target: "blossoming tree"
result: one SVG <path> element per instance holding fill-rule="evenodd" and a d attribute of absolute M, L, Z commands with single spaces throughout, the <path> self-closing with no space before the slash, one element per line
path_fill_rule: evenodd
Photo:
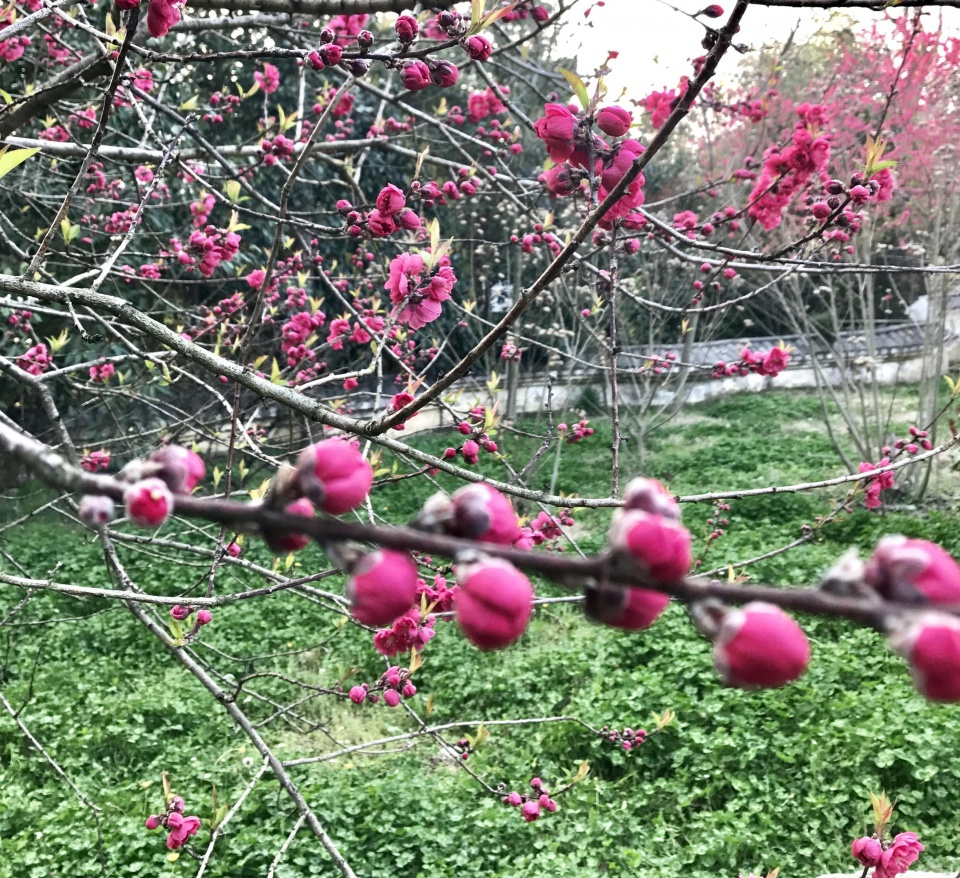
<path fill-rule="evenodd" d="M 874 509 L 898 472 L 944 453 L 956 438 L 934 444 L 939 411 L 851 475 L 805 484 L 676 497 L 657 480 L 627 477 L 626 425 L 665 388 L 678 400 L 695 379 L 778 376 L 791 361 L 786 346 L 746 347 L 732 360 L 703 365 L 689 359 L 691 340 L 715 336 L 738 304 L 764 296 L 776 279 L 817 271 L 863 277 L 874 269 L 852 243 L 894 198 L 901 180 L 924 175 L 903 147 L 892 164 L 879 143 L 901 105 L 892 86 L 886 102 L 848 106 L 857 80 L 847 75 L 820 101 L 772 102 L 783 117 L 760 131 L 753 159 L 680 193 L 654 173 L 692 109 L 717 107 L 737 124 L 767 119 L 771 104 L 751 97 L 727 106 L 713 78 L 750 47 L 750 6 L 877 7 L 858 0 L 744 0 L 683 11 L 702 26 L 702 44 L 679 88 L 611 101 L 599 71 L 557 72 L 549 41 L 573 3 L 412 3 L 396 0 L 120 0 L 114 5 L 26 0 L 8 6 L 0 33 L 2 236 L 0 303 L 7 324 L 0 355 L 5 380 L 0 438 L 6 476 L 31 475 L 57 491 L 52 507 L 93 533 L 103 552 L 103 585 L 66 582 L 5 551 L 0 573 L 7 626 L 35 593 L 107 600 L 154 636 L 158 654 L 193 676 L 263 760 L 247 789 L 203 819 L 167 780 L 144 823 L 207 870 L 257 782 L 272 776 L 295 812 L 288 839 L 274 839 L 271 875 L 298 831 L 312 833 L 334 872 L 354 876 L 350 860 L 295 780 L 298 766 L 397 741 L 431 740 L 488 794 L 530 823 L 557 811 L 587 766 L 565 786 L 535 776 L 521 794 L 470 769 L 472 722 L 433 727 L 416 682 L 425 657 L 458 631 L 478 650 L 507 649 L 522 637 L 551 584 L 568 591 L 590 620 L 630 635 L 653 626 L 672 599 L 685 604 L 712 648 L 720 685 L 749 689 L 784 687 L 805 673 L 812 649 L 793 612 L 840 618 L 878 630 L 904 659 L 920 692 L 937 701 L 960 701 L 960 566 L 933 542 L 890 535 L 863 561 L 848 555 L 806 588 L 734 584 L 698 574 L 680 503 L 723 502 L 735 496 L 835 487 L 839 502 L 818 528 L 862 497 Z M 385 669 L 380 676 L 311 682 L 271 670 L 235 678 L 203 646 L 233 605 L 288 592 L 367 634 Z M 562 424 L 550 393 L 560 372 L 603 383 L 612 431 L 609 492 L 597 497 L 562 495 L 538 476 L 563 444 L 597 441 L 587 419 Z M 319 696 L 358 710 L 403 710 L 413 731 L 359 745 L 337 740 L 335 756 L 284 759 L 275 729 L 281 716 L 310 725 L 299 704 Z M 522 426 L 505 416 L 497 369 L 505 360 L 515 393 L 521 363 L 547 385 L 545 411 L 526 459 L 509 452 Z M 853 842 L 852 855 L 883 878 L 908 868 L 923 848 L 913 833 L 889 834 L 890 805 L 877 798 L 874 833 Z M 128 548 L 187 560 L 203 568 L 202 580 L 176 594 L 143 587 L 128 571 Z M 392 483 L 450 477 L 407 523 L 390 520 L 372 501 Z M 603 550 L 582 552 L 570 530 L 583 510 L 613 509 Z M 670 725 L 668 710 L 647 729 L 585 729 L 628 752 Z M 956 6 L 954 0 L 902 0 L 889 15 L 920 42 L 929 33 L 911 9 Z M 293 577 L 294 555 L 317 543 L 327 568 Z M 421 424 L 444 432 L 446 449 L 427 452 L 410 435 Z M 19 730 L 61 772 L 26 720 L 2 699 Z M 580 722 L 572 717 L 516 717 L 511 723 Z M 494 284 L 512 288 L 502 308 L 493 307 Z M 271 566 L 249 548 L 262 543 L 277 557 Z M 260 580 L 235 589 L 231 571 Z"/>

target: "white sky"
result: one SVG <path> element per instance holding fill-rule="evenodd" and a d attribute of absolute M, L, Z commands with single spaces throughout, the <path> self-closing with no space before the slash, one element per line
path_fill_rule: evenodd
<path fill-rule="evenodd" d="M 681 75 L 691 73 L 690 59 L 705 53 L 699 44 L 705 32 L 701 25 L 656 0 L 607 0 L 603 7 L 594 6 L 588 18 L 583 19 L 583 12 L 594 0 L 586 0 L 576 6 L 564 36 L 565 52 L 577 55 L 577 72 L 585 78 L 605 59 L 608 51 L 619 51 L 619 56 L 611 65 L 612 74 L 607 78 L 610 98 L 615 98 L 625 86 L 631 99 L 640 99 L 654 89 L 675 88 Z M 765 43 L 784 40 L 799 20 L 801 24 L 799 36 L 811 34 L 828 20 L 829 14 L 823 11 L 779 8 L 751 7 L 745 15 L 737 41 L 758 48 Z M 693 14 L 708 5 L 709 0 L 674 0 L 673 6 Z M 722 64 L 718 75 L 722 81 L 724 69 L 733 69 L 739 56 L 732 53 Z M 855 17 L 864 21 L 877 14 L 861 11 Z M 728 13 L 734 0 L 722 0 L 721 4 Z M 715 25 L 725 21 L 725 17 L 708 22 Z"/>

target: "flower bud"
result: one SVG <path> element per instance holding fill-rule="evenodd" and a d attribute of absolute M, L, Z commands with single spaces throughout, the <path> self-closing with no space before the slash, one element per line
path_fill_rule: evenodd
<path fill-rule="evenodd" d="M 145 825 L 146 829 L 151 830 L 157 829 L 160 825 L 160 820 L 159 816 L 155 815 L 151 815 L 145 820 Z"/>
<path fill-rule="evenodd" d="M 383 700 L 391 708 L 398 706 L 401 700 L 400 694 L 391 688 L 383 693 Z"/>
<path fill-rule="evenodd" d="M 206 609 L 202 609 L 197 612 L 197 623 L 202 626 L 208 624 L 212 621 L 212 613 Z"/>
<path fill-rule="evenodd" d="M 176 494 L 189 495 L 205 475 L 205 464 L 197 453 L 178 445 L 167 445 L 153 452 L 147 460 L 162 467 L 155 475 L 164 481 L 172 492 Z"/>
<path fill-rule="evenodd" d="M 946 614 L 927 612 L 904 621 L 890 636 L 890 646 L 908 661 L 915 686 L 926 697 L 933 700 L 947 702 L 960 701 L 960 620 Z"/>
<path fill-rule="evenodd" d="M 346 590 L 353 616 L 363 624 L 377 626 L 389 625 L 393 620 L 407 612 L 414 604 L 416 597 L 418 574 L 416 565 L 407 553 L 385 549 L 366 554 L 353 566 Z"/>
<path fill-rule="evenodd" d="M 446 88 L 454 86 L 459 78 L 459 70 L 455 65 L 447 61 L 440 61 L 435 64 L 430 73 L 431 80 L 437 86 L 441 88 Z"/>
<path fill-rule="evenodd" d="M 521 809 L 521 813 L 525 822 L 534 822 L 539 818 L 541 809 L 538 801 L 529 800 L 524 803 Z"/>
<path fill-rule="evenodd" d="M 485 483 L 474 483 L 458 490 L 450 497 L 440 494 L 434 495 L 424 506 L 420 519 L 425 526 L 432 527 L 438 525 L 450 535 L 485 542 L 507 545 L 514 543 L 521 535 L 516 515 L 508 498 L 500 492 Z"/>
<path fill-rule="evenodd" d="M 319 54 L 322 61 L 328 66 L 335 66 L 342 60 L 342 48 L 338 45 L 334 43 L 329 43 L 320 47 Z"/>
<path fill-rule="evenodd" d="M 417 688 L 412 682 L 408 681 L 402 686 L 401 693 L 404 698 L 410 698 L 416 695 Z"/>
<path fill-rule="evenodd" d="M 367 691 L 361 686 L 355 686 L 350 689 L 349 694 L 350 700 L 357 704 L 363 703 L 367 695 Z"/>
<path fill-rule="evenodd" d="M 658 480 L 638 477 L 631 480 L 624 489 L 623 508 L 627 510 L 639 510 L 652 514 L 679 521 L 681 516 L 679 505 L 673 497 Z"/>
<path fill-rule="evenodd" d="M 740 609 L 728 611 L 722 619 L 714 648 L 714 660 L 717 671 L 727 685 L 743 688 L 773 688 L 782 686 L 798 678 L 806 669 L 810 656 L 810 647 L 805 635 L 797 623 L 777 606 L 763 602 L 752 602 Z"/>
<path fill-rule="evenodd" d="M 946 551 L 932 542 L 891 535 L 880 540 L 866 565 L 865 580 L 883 597 L 888 600 L 919 604 L 926 603 L 939 604 L 960 603 L 960 567 Z"/>
<path fill-rule="evenodd" d="M 468 640 L 482 650 L 498 649 L 512 644 L 523 634 L 532 611 L 533 590 L 527 578 L 508 562 L 500 559 L 482 557 L 477 560 L 456 564 L 456 576 L 459 590 L 455 598 L 456 619 Z"/>
<path fill-rule="evenodd" d="M 627 554 L 632 557 L 642 574 L 656 582 L 675 582 L 684 578 L 692 562 L 692 541 L 690 533 L 677 520 L 635 509 L 620 509 L 614 513 L 610 533 L 610 545 L 615 551 Z"/>
<path fill-rule="evenodd" d="M 711 4 L 704 9 L 701 14 L 710 18 L 720 18 L 723 14 L 723 8 L 717 4 Z"/>
<path fill-rule="evenodd" d="M 637 588 L 623 588 L 615 586 L 591 587 L 586 590 L 584 608 L 587 617 L 599 623 L 628 630 L 642 630 L 651 626 L 661 614 L 669 603 L 669 596 L 659 592 Z"/>
<path fill-rule="evenodd" d="M 269 548 L 275 553 L 288 553 L 298 551 L 306 547 L 312 538 L 307 534 L 293 532 L 281 533 L 264 530 L 263 536 Z M 315 512 L 313 503 L 305 498 L 301 498 L 283 507 L 283 511 L 288 514 L 312 518 Z"/>
<path fill-rule="evenodd" d="M 475 35 L 466 38 L 462 43 L 463 47 L 471 59 L 482 62 L 488 60 L 491 56 L 493 51 L 493 47 L 489 40 L 484 36 L 480 35 Z"/>
<path fill-rule="evenodd" d="M 618 105 L 601 109 L 597 115 L 596 120 L 598 127 L 605 133 L 613 137 L 623 136 L 628 132 L 633 121 L 630 113 Z"/>
<path fill-rule="evenodd" d="M 398 40 L 402 43 L 410 43 L 414 41 L 418 35 L 419 29 L 417 19 L 410 15 L 400 15 L 395 23 L 395 29 L 397 33 Z"/>
<path fill-rule="evenodd" d="M 173 509 L 173 497 L 165 482 L 158 478 L 149 478 L 136 482 L 125 490 L 124 499 L 126 514 L 134 523 L 143 527 L 158 527 L 166 521 Z"/>
<path fill-rule="evenodd" d="M 402 83 L 405 88 L 412 91 L 417 91 L 422 90 L 428 87 L 430 83 L 430 69 L 423 61 L 415 60 L 404 66 L 401 75 Z"/>
<path fill-rule="evenodd" d="M 79 519 L 90 528 L 107 524 L 115 518 L 115 503 L 110 497 L 99 495 L 85 495 L 80 501 L 78 511 Z"/>
<path fill-rule="evenodd" d="M 323 511 L 336 516 L 358 507 L 368 495 L 373 481 L 373 470 L 360 452 L 351 442 L 336 438 L 321 441 L 305 449 L 298 458 L 296 469 L 296 480 L 300 491 Z"/>
<path fill-rule="evenodd" d="M 883 851 L 879 841 L 875 838 L 869 837 L 863 837 L 854 841 L 852 845 L 852 854 L 857 859 L 866 867 L 872 867 L 878 865 Z"/>

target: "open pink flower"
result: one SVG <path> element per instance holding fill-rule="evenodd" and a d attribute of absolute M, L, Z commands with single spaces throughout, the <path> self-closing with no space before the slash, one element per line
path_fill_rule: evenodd
<path fill-rule="evenodd" d="M 909 867 L 917 860 L 924 847 L 919 841 L 917 835 L 911 832 L 899 833 L 888 848 L 884 850 L 879 863 L 873 874 L 874 878 L 892 878 L 908 871 Z"/>
<path fill-rule="evenodd" d="M 254 77 L 255 81 L 262 91 L 267 94 L 271 94 L 279 89 L 280 81 L 280 74 L 278 68 L 271 64 L 265 62 L 263 71 L 254 71 Z"/>
<path fill-rule="evenodd" d="M 543 140 L 551 159 L 555 162 L 560 163 L 566 161 L 573 152 L 575 147 L 574 138 L 578 124 L 575 115 L 568 106 L 554 103 L 549 103 L 544 105 L 545 115 L 534 123 L 534 129 L 537 137 Z"/>
<path fill-rule="evenodd" d="M 181 19 L 180 5 L 168 0 L 149 0 L 147 19 L 148 30 L 152 37 L 159 38 L 165 36 Z"/>

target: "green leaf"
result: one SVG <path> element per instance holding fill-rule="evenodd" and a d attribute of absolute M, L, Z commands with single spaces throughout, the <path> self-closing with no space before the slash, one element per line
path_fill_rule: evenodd
<path fill-rule="evenodd" d="M 581 78 L 575 73 L 564 68 L 558 68 L 558 72 L 561 73 L 570 85 L 573 91 L 580 103 L 584 111 L 588 111 L 590 104 L 589 96 L 585 85 Z"/>
<path fill-rule="evenodd" d="M 27 148 L 10 150 L 9 147 L 5 147 L 0 153 L 0 179 L 41 150 L 39 148 Z"/>

